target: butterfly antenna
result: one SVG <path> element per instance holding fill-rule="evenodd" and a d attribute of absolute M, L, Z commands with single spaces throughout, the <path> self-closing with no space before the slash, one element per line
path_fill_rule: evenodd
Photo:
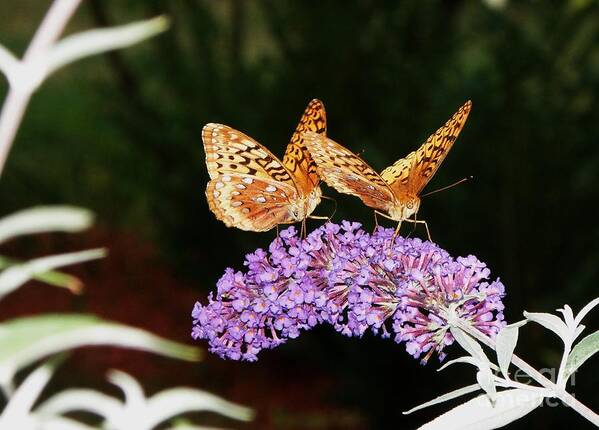
<path fill-rule="evenodd" d="M 473 175 L 468 177 L 464 178 L 454 183 L 436 190 L 420 195 L 420 197 L 424 197 L 438 192 L 443 191 L 458 185 L 471 179 L 473 179 Z"/>
<path fill-rule="evenodd" d="M 327 222 L 331 222 L 331 221 L 337 210 L 337 203 L 336 199 L 326 196 L 322 195 L 321 198 L 332 201 L 334 204 L 334 209 L 332 213 L 328 218 Z"/>

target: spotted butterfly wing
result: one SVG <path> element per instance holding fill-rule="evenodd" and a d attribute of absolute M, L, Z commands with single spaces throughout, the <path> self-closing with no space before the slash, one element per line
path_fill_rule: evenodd
<path fill-rule="evenodd" d="M 319 180 L 314 163 L 303 143 L 302 134 L 304 130 L 326 131 L 326 120 L 324 107 L 320 101 L 314 99 L 308 106 L 290 142 L 283 163 L 267 149 L 250 137 L 230 127 L 219 124 L 207 124 L 202 132 L 208 170 L 211 179 L 207 186 L 206 195 L 210 208 L 217 218 L 223 221 L 226 225 L 252 231 L 266 231 L 279 224 L 291 223 L 303 220 L 312 212 L 320 200 Z"/>
<path fill-rule="evenodd" d="M 296 189 L 287 183 L 245 174 L 230 174 L 215 178 L 209 182 L 206 191 L 206 195 L 210 209 L 216 216 L 220 220 L 230 227 L 235 227 L 249 231 L 266 231 L 278 224 L 293 222 L 290 218 L 289 207 L 297 196 Z"/>
<path fill-rule="evenodd" d="M 433 176 L 447 155 L 465 124 L 472 106 L 471 101 L 467 101 L 447 122 L 432 135 L 428 139 L 418 150 L 412 152 L 381 172 L 382 178 L 398 196 L 405 195 L 418 196 Z"/>
<path fill-rule="evenodd" d="M 367 206 L 385 211 L 394 219 L 401 221 L 418 212 L 419 202 L 419 194 L 434 174 L 452 146 L 465 123 L 471 108 L 471 103 L 469 100 L 455 113 L 449 121 L 434 134 L 417 150 L 412 152 L 386 169 L 379 175 L 358 156 L 346 148 L 330 139 L 314 133 L 305 133 L 306 143 L 318 167 L 319 174 L 326 183 L 341 192 L 359 197 Z"/>
<path fill-rule="evenodd" d="M 273 180 L 286 183 L 295 188 L 295 183 L 290 174 L 277 157 L 262 145 L 243 133 L 225 125 L 209 123 L 202 129 L 202 137 L 206 154 L 206 163 L 210 178 L 214 179 L 221 175 L 234 174 L 244 174 L 260 178 Z"/>
<path fill-rule="evenodd" d="M 386 182 L 380 177 L 378 173 L 358 156 L 346 148 L 329 138 L 315 133 L 305 133 L 305 143 L 316 163 L 321 177 L 327 184 L 342 193 L 358 196 L 367 206 L 387 211 L 388 206 L 392 203 L 394 198 L 393 193 Z"/>
<path fill-rule="evenodd" d="M 309 194 L 314 188 L 318 186 L 320 180 L 317 170 L 317 166 L 306 147 L 304 140 L 303 133 L 310 132 L 314 132 L 318 134 L 326 135 L 327 124 L 326 121 L 326 112 L 323 103 L 317 99 L 313 99 L 308 105 L 305 110 L 286 150 L 283 160 L 283 164 L 294 177 L 298 186 L 305 194 Z"/>

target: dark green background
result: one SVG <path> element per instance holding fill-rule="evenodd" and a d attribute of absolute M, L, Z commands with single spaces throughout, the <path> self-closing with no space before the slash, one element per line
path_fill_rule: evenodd
<path fill-rule="evenodd" d="M 477 254 L 507 286 L 506 316 L 509 321 L 521 319 L 522 311 L 551 311 L 567 302 L 576 309 L 597 296 L 599 245 L 598 209 L 599 189 L 599 6 L 592 0 L 506 2 L 505 7 L 489 7 L 499 1 L 215 1 L 140 1 L 90 0 L 84 2 L 66 33 L 95 26 L 114 25 L 166 13 L 172 20 L 171 30 L 135 48 L 79 62 L 53 76 L 33 98 L 0 184 L 0 207 L 3 213 L 35 204 L 66 203 L 92 208 L 107 235 L 128 235 L 156 250 L 156 259 L 176 281 L 146 314 L 148 328 L 158 329 L 172 317 L 192 324 L 187 314 L 194 302 L 177 292 L 184 288 L 203 301 L 226 266 L 241 268 L 244 254 L 272 241 L 274 233 L 255 234 L 227 228 L 210 214 L 203 194 L 207 178 L 200 135 L 205 122 L 221 122 L 245 132 L 281 156 L 305 105 L 315 96 L 326 104 L 330 136 L 354 151 L 365 150 L 363 157 L 380 170 L 417 147 L 468 98 L 474 107 L 461 136 L 427 189 L 435 189 L 472 174 L 474 181 L 424 199 L 418 216 L 428 221 L 434 240 L 454 255 Z M 224 363 L 214 359 L 185 369 L 192 385 L 207 388 L 258 409 L 258 420 L 246 428 L 411 428 L 445 411 L 442 406 L 404 418 L 400 411 L 474 380 L 473 370 L 453 368 L 437 375 L 434 362 L 423 368 L 392 342 L 373 338 L 347 339 L 324 327 L 268 353 L 256 364 Z M 31 0 L 0 3 L 0 41 L 20 54 L 49 3 Z M 519 351 L 539 367 L 554 367 L 560 358 L 559 339 L 530 325 L 523 332 Z M 585 427 L 584 420 L 566 409 L 543 407 L 511 428 L 561 428 L 568 422 Z M 596 359 L 586 364 L 574 387 L 577 398 L 598 409 Z M 360 220 L 370 229 L 373 215 L 358 200 L 324 189 L 340 203 L 336 219 Z M 123 275 L 115 263 L 113 278 L 145 277 L 139 293 L 151 298 L 160 280 L 148 275 L 154 267 L 137 267 Z M 162 312 L 169 299 L 184 311 L 177 315 Z M 124 305 L 126 314 L 137 306 L 135 296 Z M 170 335 L 186 340 L 189 326 Z M 316 210 L 317 215 L 331 212 L 327 201 Z M 126 247 L 119 258 L 127 259 L 135 249 Z M 77 301 L 78 310 L 99 310 Z M 122 303 L 117 289 L 112 291 L 114 303 Z M 0 97 L 6 93 L 6 82 L 0 83 Z M 170 361 L 173 374 L 182 372 Z M 94 283 L 93 270 L 85 280 Z M 110 281 L 97 288 L 110 289 Z"/>

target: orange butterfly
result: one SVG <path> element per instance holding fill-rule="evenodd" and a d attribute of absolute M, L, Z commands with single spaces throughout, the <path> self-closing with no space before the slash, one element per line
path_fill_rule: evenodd
<path fill-rule="evenodd" d="M 384 170 L 379 174 L 358 156 L 339 144 L 328 138 L 312 133 L 305 133 L 305 143 L 317 165 L 319 174 L 324 181 L 339 192 L 359 197 L 366 205 L 375 209 L 375 221 L 378 214 L 399 222 L 396 231 L 397 235 L 402 222 L 424 223 L 430 240 L 428 227 L 425 221 L 415 219 L 420 205 L 420 193 L 433 176 L 451 148 L 466 121 L 471 108 L 471 101 L 467 101 L 462 107 L 417 150 L 412 152 Z"/>
<path fill-rule="evenodd" d="M 266 148 L 243 133 L 224 125 L 210 123 L 203 127 L 202 135 L 210 180 L 206 189 L 206 195 L 211 211 L 228 226 L 250 231 L 267 231 L 278 225 L 304 221 L 321 201 L 321 192 L 315 163 L 305 146 L 303 136 L 304 132 L 312 132 L 317 136 L 326 135 L 326 115 L 323 103 L 314 98 L 308 105 L 291 139 L 282 162 Z"/>

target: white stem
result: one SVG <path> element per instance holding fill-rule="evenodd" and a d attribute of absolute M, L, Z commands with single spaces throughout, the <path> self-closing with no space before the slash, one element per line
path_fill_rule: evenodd
<path fill-rule="evenodd" d="M 20 64 L 24 71 L 32 72 L 39 64 L 38 59 L 46 54 L 48 50 L 58 38 L 69 20 L 80 3 L 80 0 L 55 0 L 44 18 L 32 40 Z M 3 170 L 7 157 L 21 122 L 32 93 L 36 87 L 29 82 L 25 82 L 21 86 L 18 81 L 19 75 L 9 76 L 10 88 L 0 114 L 0 176 Z M 31 80 L 31 73 L 23 73 L 23 80 Z"/>
<path fill-rule="evenodd" d="M 10 76 L 14 71 L 18 64 L 18 60 L 11 52 L 7 50 L 4 46 L 0 45 L 0 71 L 5 74 L 6 78 L 10 80 Z"/>
<path fill-rule="evenodd" d="M 599 416 L 585 405 L 580 402 L 570 394 L 560 387 L 548 379 L 526 362 L 513 353 L 511 362 L 526 373 L 533 379 L 541 385 L 551 391 L 555 397 L 559 398 L 562 402 L 573 409 L 596 426 L 599 426 Z M 457 319 L 455 323 L 458 327 L 482 343 L 494 350 L 496 346 L 494 340 L 489 337 L 461 319 Z"/>
<path fill-rule="evenodd" d="M 556 385 L 565 390 L 565 388 L 567 381 L 564 377 L 565 377 L 565 367 L 569 356 L 571 351 L 571 343 L 564 345 L 564 350 L 560 364 L 559 370 L 558 372 Z"/>
<path fill-rule="evenodd" d="M 36 56 L 46 52 L 60 36 L 69 20 L 79 5 L 81 0 L 55 0 L 51 6 L 35 34 L 24 56 L 23 60 L 27 62 Z"/>
<path fill-rule="evenodd" d="M 1 174 L 13 141 L 26 109 L 31 93 L 20 91 L 10 88 L 6 99 L 0 113 L 0 174 Z"/>
<path fill-rule="evenodd" d="M 510 379 L 501 378 L 496 376 L 495 380 L 498 385 L 508 388 L 517 388 L 529 390 L 536 391 L 543 395 L 547 395 L 547 389 L 543 387 L 532 386 L 527 384 L 517 382 Z"/>

